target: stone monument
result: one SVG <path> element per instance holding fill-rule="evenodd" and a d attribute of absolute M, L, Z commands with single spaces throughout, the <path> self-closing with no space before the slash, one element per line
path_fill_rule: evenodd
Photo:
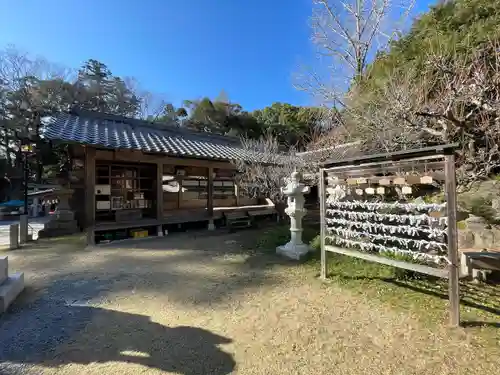
<path fill-rule="evenodd" d="M 74 213 L 71 209 L 69 204 L 69 200 L 73 193 L 72 189 L 62 187 L 53 192 L 58 198 L 59 202 L 53 216 L 52 216 L 50 221 L 45 224 L 43 229 L 39 232 L 39 237 L 52 237 L 72 234 L 77 232 L 78 228 Z"/>
<path fill-rule="evenodd" d="M 284 212 L 290 217 L 291 224 L 290 227 L 291 238 L 287 244 L 277 247 L 276 252 L 289 258 L 298 260 L 310 251 L 308 245 L 302 242 L 302 218 L 306 215 L 307 211 L 304 207 L 305 200 L 303 195 L 309 193 L 310 188 L 300 182 L 301 178 L 301 174 L 295 170 L 291 175 L 291 178 L 286 187 L 282 188 L 282 193 L 287 196 L 287 207 Z"/>
<path fill-rule="evenodd" d="M 8 257 L 2 256 L 0 259 L 0 314 L 4 313 L 13 301 L 14 301 L 24 288 L 24 273 L 17 273 L 9 274 L 8 269 Z"/>

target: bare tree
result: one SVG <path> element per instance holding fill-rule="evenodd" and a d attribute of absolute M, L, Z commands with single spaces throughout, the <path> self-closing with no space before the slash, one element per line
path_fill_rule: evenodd
<path fill-rule="evenodd" d="M 241 159 L 233 161 L 238 171 L 237 180 L 238 184 L 245 194 L 252 198 L 266 197 L 273 201 L 277 210 L 281 217 L 284 217 L 285 199 L 282 190 L 290 177 L 292 172 L 296 171 L 301 172 L 304 177 L 315 178 L 314 167 L 305 163 L 303 159 L 299 156 L 294 147 L 283 149 L 276 137 L 269 134 L 258 139 L 242 138 L 241 143 L 246 156 L 245 160 Z"/>
<path fill-rule="evenodd" d="M 391 150 L 413 147 L 420 142 L 428 144 L 433 143 L 458 142 L 461 146 L 458 163 L 460 183 L 466 183 L 485 178 L 500 167 L 500 58 L 497 52 L 500 46 L 498 42 L 490 42 L 482 48 L 470 54 L 459 53 L 442 50 L 431 51 L 423 68 L 392 72 L 391 76 L 376 92 L 358 96 L 356 104 L 351 107 L 350 115 L 354 116 L 366 142 L 373 148 Z"/>
<path fill-rule="evenodd" d="M 415 0 L 313 0 L 311 23 L 312 34 L 311 39 L 317 50 L 318 64 L 311 69 L 307 69 L 304 75 L 300 76 L 296 87 L 312 94 L 324 104 L 337 107 L 345 107 L 344 97 L 350 86 L 362 77 L 371 58 L 375 57 L 378 51 L 384 50 L 399 34 L 414 5 Z"/>
<path fill-rule="evenodd" d="M 323 112 L 324 117 L 320 121 L 323 127 L 343 129 L 335 132 L 338 138 L 335 142 L 345 143 L 355 140 L 357 135 L 346 114 L 350 111 L 348 98 L 350 90 L 360 82 L 365 74 L 370 62 L 379 52 L 387 49 L 391 42 L 399 36 L 404 28 L 405 22 L 410 16 L 416 0 L 313 0 L 311 23 L 311 39 L 316 49 L 316 59 L 310 67 L 302 67 L 301 72 L 296 76 L 295 87 L 312 95 L 320 105 L 330 109 Z M 343 137 L 339 138 L 340 133 Z"/>

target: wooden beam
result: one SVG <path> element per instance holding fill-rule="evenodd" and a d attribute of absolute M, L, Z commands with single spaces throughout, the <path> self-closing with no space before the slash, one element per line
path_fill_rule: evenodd
<path fill-rule="evenodd" d="M 413 178 L 416 176 L 410 175 L 403 175 L 398 176 L 394 175 L 386 176 L 372 176 L 367 173 L 361 173 L 357 174 L 351 174 L 333 175 L 327 177 L 327 181 L 328 185 L 334 186 L 339 185 L 348 185 L 347 180 L 351 178 L 353 179 L 362 177 L 366 179 L 367 183 L 378 184 L 380 180 L 384 180 L 387 179 L 392 181 L 397 178 Z M 445 174 L 438 172 L 429 172 L 416 177 L 431 176 L 434 181 L 445 181 Z M 419 183 L 408 183 L 410 185 L 421 184 Z M 338 180 L 334 180 L 336 176 Z"/>
<path fill-rule="evenodd" d="M 354 250 L 347 249 L 329 245 L 326 245 L 325 248 L 326 251 L 349 256 L 373 262 L 387 265 L 395 267 L 409 270 L 441 278 L 448 278 L 448 270 L 435 268 L 429 266 L 417 264 L 396 260 Z"/>
<path fill-rule="evenodd" d="M 319 184 L 320 204 L 320 228 L 321 250 L 321 268 L 320 275 L 322 279 L 326 279 L 327 275 L 327 254 L 325 248 L 326 224 L 325 215 L 326 217 L 326 194 L 325 177 L 325 173 L 323 169 L 320 169 L 320 174 L 319 178 L 320 186 Z"/>
<path fill-rule="evenodd" d="M 457 212 L 456 184 L 455 161 L 455 157 L 453 153 L 445 156 L 445 171 L 446 175 L 445 190 L 447 205 L 447 214 L 448 222 L 447 231 L 448 247 L 449 273 L 449 291 L 450 313 L 450 322 L 451 326 L 458 327 L 460 324 L 460 302 L 459 279 L 460 267 L 458 251 Z"/>
<path fill-rule="evenodd" d="M 338 160 L 327 160 L 321 164 L 326 169 L 330 169 L 334 167 L 360 164 L 373 163 L 373 162 L 378 163 L 389 160 L 392 161 L 407 160 L 411 159 L 424 158 L 429 160 L 434 157 L 452 153 L 456 149 L 458 148 L 458 143 L 450 144 L 426 147 L 419 149 L 403 150 L 390 153 L 376 154 L 359 156 Z"/>
<path fill-rule="evenodd" d="M 208 174 L 207 195 L 207 209 L 209 217 L 212 218 L 213 214 L 213 178 L 214 168 L 209 166 L 208 170 Z"/>
<path fill-rule="evenodd" d="M 86 148 L 85 151 L 85 217 L 85 224 L 87 235 L 87 245 L 93 246 L 95 243 L 94 233 L 95 215 L 96 210 L 95 189 L 96 169 L 95 162 L 95 158 L 96 150 L 92 148 Z"/>
<path fill-rule="evenodd" d="M 157 164 L 157 163 L 168 164 L 183 166 L 188 166 L 211 167 L 219 169 L 236 169 L 236 167 L 230 162 L 208 160 L 206 159 L 184 158 L 150 154 L 145 154 L 141 151 L 129 150 L 96 150 L 96 160 L 112 161 L 131 162 L 137 163 L 139 162 Z"/>
<path fill-rule="evenodd" d="M 328 174 L 330 176 L 336 176 L 340 177 L 345 176 L 345 178 L 357 176 L 366 176 L 391 173 L 395 174 L 403 172 L 410 174 L 413 172 L 421 174 L 428 174 L 425 172 L 435 173 L 443 170 L 443 157 L 441 160 L 424 164 L 414 165 L 410 163 L 403 163 L 392 165 L 377 165 L 369 166 L 359 165 L 332 169 Z"/>
<path fill-rule="evenodd" d="M 163 216 L 163 195 L 164 197 L 163 190 L 163 163 L 157 163 L 157 167 L 156 188 L 156 217 L 159 221 Z"/>

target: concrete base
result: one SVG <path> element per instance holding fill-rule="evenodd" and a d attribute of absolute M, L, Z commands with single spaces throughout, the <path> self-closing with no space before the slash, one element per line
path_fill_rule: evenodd
<path fill-rule="evenodd" d="M 299 260 L 303 258 L 310 250 L 309 246 L 305 244 L 296 245 L 292 244 L 290 242 L 285 245 L 279 246 L 275 249 L 277 254 L 282 255 L 290 259 Z"/>
<path fill-rule="evenodd" d="M 9 277 L 0 286 L 0 313 L 5 312 L 10 305 L 16 298 L 24 289 L 24 273 L 15 273 Z"/>
<path fill-rule="evenodd" d="M 208 225 L 208 230 L 211 230 L 212 231 L 216 229 L 215 225 L 213 220 L 209 220 Z"/>
<path fill-rule="evenodd" d="M 157 236 L 161 237 L 164 236 L 163 228 L 160 224 L 158 227 L 157 225 Z"/>

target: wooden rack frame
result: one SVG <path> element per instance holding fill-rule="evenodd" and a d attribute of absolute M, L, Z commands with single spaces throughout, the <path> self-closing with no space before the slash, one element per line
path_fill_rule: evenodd
<path fill-rule="evenodd" d="M 454 149 L 458 148 L 456 144 L 448 144 L 434 147 L 361 157 L 336 161 L 327 161 L 321 166 L 319 179 L 320 184 L 321 238 L 321 276 L 324 280 L 327 276 L 327 253 L 331 252 L 353 257 L 443 278 L 449 278 L 450 324 L 456 327 L 460 322 L 459 272 L 460 268 L 458 252 L 458 240 L 456 220 L 457 205 L 456 200 L 456 178 Z M 326 245 L 327 231 L 326 180 L 329 174 L 334 174 L 341 177 L 352 176 L 380 178 L 380 174 L 401 171 L 410 172 L 421 166 L 427 169 L 430 165 L 433 170 L 439 169 L 438 176 L 442 177 L 435 180 L 444 180 L 447 212 L 447 242 L 448 254 L 447 258 L 449 263 L 447 269 L 441 269 L 383 257 L 352 249 L 348 249 L 335 246 Z"/>

